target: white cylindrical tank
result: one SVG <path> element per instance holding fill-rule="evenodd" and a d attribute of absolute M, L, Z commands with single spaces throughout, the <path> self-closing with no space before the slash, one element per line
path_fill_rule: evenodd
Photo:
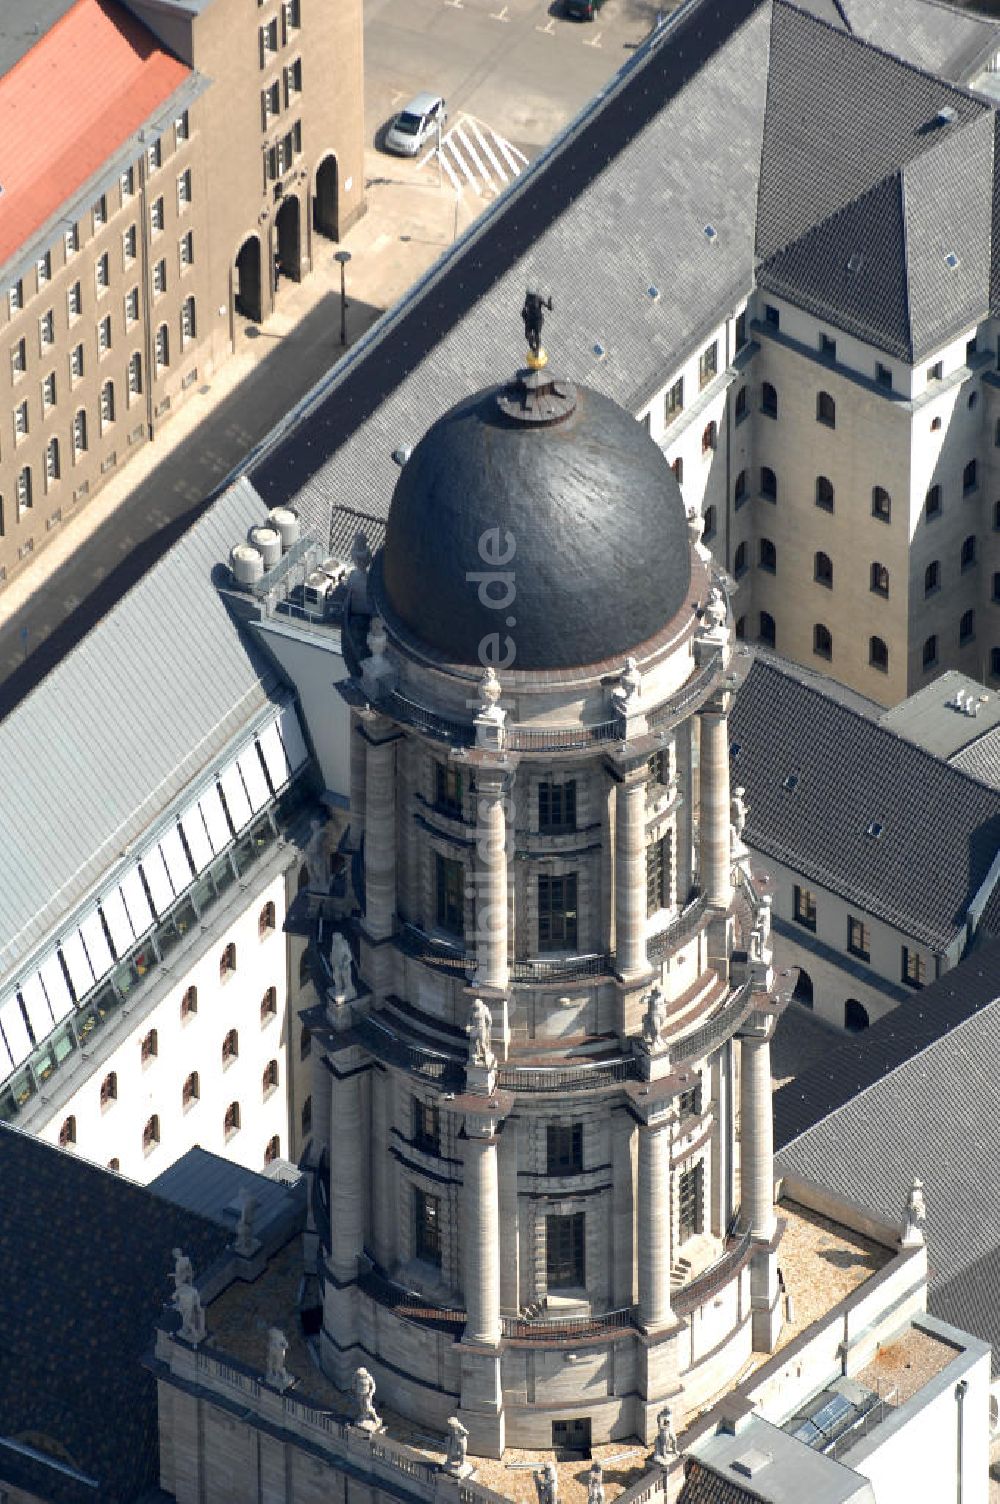
<path fill-rule="evenodd" d="M 247 542 L 233 546 L 230 556 L 230 567 L 237 584 L 250 585 L 262 579 L 264 572 L 264 560 L 258 548 Z"/>
<path fill-rule="evenodd" d="M 287 551 L 300 538 L 300 519 L 298 513 L 292 508 L 284 506 L 279 506 L 272 509 L 269 513 L 269 526 L 277 531 L 280 537 L 283 551 Z"/>
<path fill-rule="evenodd" d="M 271 570 L 280 560 L 282 552 L 281 538 L 277 530 L 267 525 L 259 525 L 250 529 L 249 536 L 249 543 L 261 552 L 263 559 L 265 570 Z"/>

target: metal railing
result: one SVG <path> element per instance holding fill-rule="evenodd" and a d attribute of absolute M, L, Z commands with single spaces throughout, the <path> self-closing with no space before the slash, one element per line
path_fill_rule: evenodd
<path fill-rule="evenodd" d="M 664 930 L 658 932 L 648 939 L 647 952 L 650 962 L 657 963 L 692 936 L 697 930 L 707 909 L 707 896 L 700 892 Z"/>
<path fill-rule="evenodd" d="M 557 1341 L 602 1335 L 606 1333 L 632 1328 L 635 1324 L 635 1307 L 627 1306 L 610 1312 L 574 1318 L 553 1318 L 543 1317 L 532 1320 L 501 1316 L 501 1330 L 504 1337 L 517 1340 L 538 1341 Z"/>
<path fill-rule="evenodd" d="M 673 724 L 710 694 L 722 665 L 722 656 L 720 652 L 714 654 L 704 666 L 699 670 L 668 700 L 649 714 L 647 719 L 651 728 L 660 729 Z"/>
<path fill-rule="evenodd" d="M 569 1066 L 547 1067 L 542 1066 L 520 1067 L 507 1064 L 499 1067 L 497 1073 L 498 1085 L 506 1089 L 529 1093 L 546 1093 L 579 1090 L 596 1090 L 638 1078 L 638 1062 L 632 1057 L 624 1057 L 609 1061 L 579 1062 Z"/>
<path fill-rule="evenodd" d="M 390 1279 L 379 1270 L 373 1267 L 359 1275 L 358 1284 L 360 1291 L 402 1318 L 424 1324 L 442 1325 L 462 1331 L 467 1319 L 466 1312 L 457 1309 L 428 1305 L 423 1300 L 419 1293 L 405 1287 Z"/>
<path fill-rule="evenodd" d="M 360 1015 L 355 1017 L 355 1030 L 366 1047 L 378 1058 L 410 1073 L 419 1075 L 443 1087 L 460 1089 L 464 1083 L 464 1061 L 430 1049 L 412 1044 L 402 1039 L 385 1025 L 369 1015 Z"/>
<path fill-rule="evenodd" d="M 736 990 L 727 1004 L 709 1021 L 670 1045 L 671 1059 L 679 1063 L 689 1061 L 705 1054 L 732 1035 L 752 1009 L 751 987 L 748 981 Z"/>
<path fill-rule="evenodd" d="M 735 1277 L 748 1261 L 751 1253 L 751 1235 L 749 1229 L 735 1239 L 719 1261 L 671 1295 L 671 1304 L 676 1315 L 686 1315 L 712 1297 Z"/>
<path fill-rule="evenodd" d="M 607 953 L 590 953 L 579 956 L 529 959 L 511 962 L 510 979 L 522 983 L 547 983 L 607 975 L 612 971 L 612 959 Z M 465 950 L 460 942 L 452 943 L 430 935 L 410 921 L 400 927 L 398 943 L 405 953 L 442 969 L 465 973 L 474 972 L 477 962 L 475 954 Z"/>

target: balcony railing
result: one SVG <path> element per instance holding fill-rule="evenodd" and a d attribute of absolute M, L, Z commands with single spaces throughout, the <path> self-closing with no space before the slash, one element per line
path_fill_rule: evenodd
<path fill-rule="evenodd" d="M 596 1090 L 638 1078 L 638 1063 L 633 1057 L 623 1057 L 610 1061 L 578 1062 L 572 1065 L 554 1067 L 502 1065 L 497 1072 L 498 1085 L 506 1089 L 530 1093 L 549 1093 L 578 1090 Z"/>
<path fill-rule="evenodd" d="M 665 929 L 654 934 L 647 943 L 647 952 L 650 962 L 656 964 L 695 934 L 703 918 L 707 908 L 707 897 L 703 894 L 698 894 Z"/>
<path fill-rule="evenodd" d="M 371 1015 L 358 1015 L 355 1020 L 355 1029 L 362 1042 L 377 1058 L 406 1071 L 423 1077 L 445 1089 L 461 1089 L 464 1084 L 464 1061 L 437 1051 L 409 1043 Z"/>
<path fill-rule="evenodd" d="M 681 1063 L 703 1056 L 730 1037 L 742 1023 L 753 1007 L 750 984 L 745 983 L 733 993 L 729 1002 L 709 1021 L 670 1045 L 671 1060 Z"/>
<path fill-rule="evenodd" d="M 402 1318 L 424 1324 L 454 1330 L 456 1336 L 460 1334 L 468 1318 L 463 1310 L 426 1305 L 419 1294 L 397 1283 L 375 1268 L 370 1268 L 359 1276 L 358 1285 L 361 1291 Z"/>
<path fill-rule="evenodd" d="M 671 1301 L 675 1315 L 682 1316 L 688 1314 L 713 1296 L 734 1278 L 749 1260 L 751 1249 L 751 1234 L 747 1231 L 731 1241 L 722 1258 L 704 1272 L 672 1294 Z"/>
<path fill-rule="evenodd" d="M 504 1337 L 521 1341 L 562 1342 L 588 1337 L 598 1337 L 604 1334 L 631 1328 L 635 1325 L 635 1307 L 627 1306 L 610 1312 L 575 1318 L 550 1319 L 546 1316 L 533 1320 L 501 1316 L 501 1330 Z"/>
<path fill-rule="evenodd" d="M 511 981 L 521 983 L 546 983 L 574 980 L 610 974 L 613 959 L 605 953 L 589 953 L 571 957 L 536 958 L 511 962 L 510 968 Z M 441 969 L 472 974 L 477 964 L 475 955 L 465 950 L 459 941 L 451 942 L 433 936 L 408 921 L 401 927 L 398 944 L 405 953 Z"/>

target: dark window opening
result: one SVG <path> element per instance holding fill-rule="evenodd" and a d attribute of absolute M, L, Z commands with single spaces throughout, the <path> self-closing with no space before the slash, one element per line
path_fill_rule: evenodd
<path fill-rule="evenodd" d="M 539 931 L 539 951 L 544 952 L 576 950 L 578 939 L 577 906 L 577 873 L 562 876 L 540 874 L 538 879 Z"/>
<path fill-rule="evenodd" d="M 550 1215 L 546 1217 L 546 1262 L 547 1286 L 549 1290 L 585 1288 L 585 1213 L 577 1213 L 570 1215 Z"/>
<path fill-rule="evenodd" d="M 558 1175 L 583 1171 L 583 1136 L 582 1123 L 573 1124 L 551 1124 L 547 1126 L 546 1134 L 547 1144 L 547 1172 L 551 1175 Z"/>
<path fill-rule="evenodd" d="M 441 1208 L 440 1199 L 414 1187 L 413 1198 L 414 1220 L 414 1248 L 416 1258 L 435 1267 L 441 1267 Z"/>

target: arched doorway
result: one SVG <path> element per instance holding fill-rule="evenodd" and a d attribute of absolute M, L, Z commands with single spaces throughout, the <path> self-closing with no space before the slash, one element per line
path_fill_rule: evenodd
<path fill-rule="evenodd" d="M 316 182 L 313 209 L 313 224 L 316 232 L 334 241 L 339 240 L 339 172 L 336 156 L 330 153 L 320 164 L 316 173 Z"/>
<path fill-rule="evenodd" d="M 301 277 L 301 254 L 300 209 L 298 196 L 293 194 L 284 199 L 277 213 L 275 221 L 276 252 L 280 266 L 280 275 L 298 282 Z"/>
<path fill-rule="evenodd" d="M 844 1014 L 844 1027 L 849 1032 L 861 1032 L 869 1027 L 870 1021 L 868 1010 L 856 999 L 850 998 L 845 1001 Z"/>
<path fill-rule="evenodd" d="M 799 968 L 798 977 L 791 998 L 804 1006 L 811 1009 L 813 1005 L 813 983 L 809 973 L 803 968 Z"/>
<path fill-rule="evenodd" d="M 242 244 L 237 254 L 235 263 L 234 298 L 237 313 L 254 322 L 260 322 L 263 317 L 261 263 L 261 244 L 256 234 L 252 234 Z"/>

